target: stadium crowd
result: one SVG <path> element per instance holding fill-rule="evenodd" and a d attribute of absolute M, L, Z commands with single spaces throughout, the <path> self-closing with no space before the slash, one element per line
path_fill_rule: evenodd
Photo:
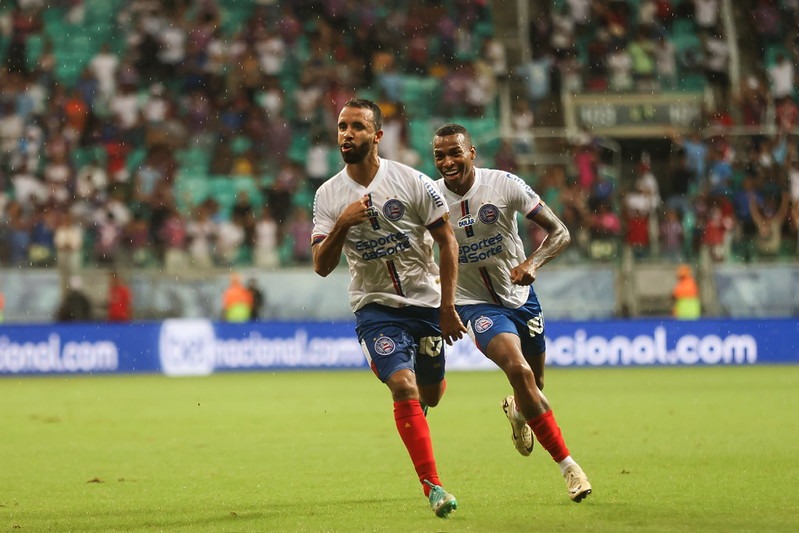
<path fill-rule="evenodd" d="M 534 115 L 558 96 L 562 84 L 571 92 L 652 93 L 662 91 L 707 91 L 705 111 L 692 133 L 671 135 L 671 164 L 656 169 L 644 149 L 631 178 L 617 182 L 603 175 L 597 143 L 587 133 L 574 143 L 573 164 L 548 168 L 535 188 L 563 216 L 578 241 L 571 253 L 596 259 L 616 258 L 620 246 L 626 246 L 639 259 L 651 257 L 676 261 L 692 260 L 704 249 L 714 261 L 795 258 L 799 250 L 799 166 L 796 131 L 798 117 L 795 67 L 799 58 L 797 35 L 797 1 L 755 0 L 733 3 L 743 21 L 740 42 L 742 80 L 738 87 L 730 77 L 730 51 L 720 0 L 562 0 L 546 4 L 531 25 L 532 60 L 516 69 L 524 76 L 527 97 Z"/>
<path fill-rule="evenodd" d="M 680 155 L 668 175 L 655 175 L 647 157 L 642 157 L 634 181 L 616 183 L 603 175 L 596 146 L 589 137 L 574 145 L 574 164 L 543 166 L 528 180 L 577 237 L 572 257 L 602 259 L 616 258 L 619 246 L 631 246 L 636 256 L 685 260 L 704 248 L 718 261 L 795 255 L 799 201 L 799 163 L 794 132 L 799 114 L 795 95 L 796 1 L 752 1 L 751 17 L 758 17 L 756 40 L 762 51 L 738 92 L 732 88 L 724 52 L 713 40 L 723 39 L 718 0 L 563 0 L 554 2 L 546 17 L 535 17 L 531 33 L 532 61 L 508 66 L 487 1 L 410 2 L 386 0 L 364 4 L 342 1 L 170 0 L 20 0 L 0 13 L 0 85 L 0 265 L 53 266 L 72 272 L 84 265 L 158 266 L 173 272 L 189 267 L 248 265 L 267 267 L 309 262 L 312 192 L 341 165 L 332 134 L 337 109 L 355 94 L 379 101 L 386 115 L 381 154 L 416 166 L 430 156 L 411 136 L 411 121 L 424 113 L 495 121 L 498 81 L 519 79 L 527 91 L 514 105 L 513 126 L 520 131 L 536 124 L 563 83 L 577 91 L 688 90 L 710 87 L 714 102 L 695 134 L 673 136 Z M 483 163 L 513 170 L 523 144 L 505 143 Z M 735 125 L 753 127 L 747 135 L 728 136 L 723 129 Z M 764 134 L 759 127 L 776 123 L 776 135 Z"/>

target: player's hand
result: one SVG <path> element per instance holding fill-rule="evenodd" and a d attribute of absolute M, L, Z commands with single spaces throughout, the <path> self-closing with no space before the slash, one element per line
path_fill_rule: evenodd
<path fill-rule="evenodd" d="M 452 345 L 456 341 L 462 338 L 466 332 L 466 328 L 462 322 L 454 307 L 448 308 L 440 308 L 440 326 L 442 334 L 442 337 L 448 345 Z"/>
<path fill-rule="evenodd" d="M 527 263 L 523 263 L 511 269 L 510 278 L 511 282 L 515 285 L 528 286 L 534 282 L 536 278 L 536 269 L 534 266 Z"/>
<path fill-rule="evenodd" d="M 368 219 L 368 196 L 364 196 L 349 205 L 342 211 L 342 212 L 338 219 L 339 223 L 348 228 L 362 223 Z"/>

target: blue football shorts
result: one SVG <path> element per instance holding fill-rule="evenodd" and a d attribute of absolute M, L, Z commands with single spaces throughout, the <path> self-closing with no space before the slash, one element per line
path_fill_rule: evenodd
<path fill-rule="evenodd" d="M 356 320 L 356 330 L 363 352 L 373 371 L 383 383 L 398 370 L 407 369 L 415 372 L 417 384 L 422 385 L 435 384 L 444 380 L 445 368 L 445 349 L 439 325 L 439 309 L 412 306 L 393 308 L 373 303 L 367 305 L 355 312 Z"/>
<path fill-rule="evenodd" d="M 531 285 L 527 301 L 518 308 L 509 308 L 487 303 L 483 304 L 473 304 L 456 306 L 458 312 L 478 348 L 481 352 L 485 353 L 489 342 L 499 333 L 509 333 L 519 336 L 523 353 L 528 357 L 545 353 L 546 349 L 544 333 L 544 320 L 540 304 Z"/>

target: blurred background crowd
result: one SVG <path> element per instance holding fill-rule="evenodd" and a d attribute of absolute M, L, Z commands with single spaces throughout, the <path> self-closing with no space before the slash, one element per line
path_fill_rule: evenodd
<path fill-rule="evenodd" d="M 312 198 L 319 184 L 342 168 L 335 138 L 337 111 L 346 100 L 359 95 L 378 101 L 386 114 L 380 155 L 414 165 L 436 177 L 430 154 L 431 123 L 458 121 L 468 126 L 477 140 L 480 165 L 507 169 L 521 175 L 566 222 L 575 239 L 566 261 L 614 261 L 625 251 L 640 261 L 688 261 L 705 252 L 713 261 L 796 260 L 799 241 L 799 157 L 795 132 L 798 118 L 795 66 L 799 57 L 798 0 L 557 0 L 550 2 L 292 0 L 20 0 L 0 3 L 0 266 L 59 267 L 66 276 L 87 266 L 164 269 L 167 273 L 196 268 L 251 266 L 273 268 L 309 262 Z M 610 94 L 701 93 L 703 110 L 688 130 L 668 132 L 658 137 L 616 140 L 610 158 L 602 137 L 587 127 L 563 136 L 537 135 L 565 125 L 563 94 Z M 530 10 L 523 43 L 516 47 L 503 38 L 505 3 Z M 533 242 L 540 237 L 534 227 L 526 237 Z"/>

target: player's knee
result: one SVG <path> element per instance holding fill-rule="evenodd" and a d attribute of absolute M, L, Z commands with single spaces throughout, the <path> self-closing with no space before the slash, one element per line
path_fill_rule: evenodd
<path fill-rule="evenodd" d="M 510 383 L 515 390 L 518 387 L 525 388 L 528 384 L 532 384 L 534 380 L 534 376 L 530 367 L 526 364 L 520 362 L 518 363 L 513 363 L 506 367 L 506 374 Z"/>
<path fill-rule="evenodd" d="M 439 404 L 444 392 L 444 387 L 440 384 L 419 386 L 420 401 L 429 407 L 435 407 Z"/>
<path fill-rule="evenodd" d="M 419 399 L 419 391 L 412 373 L 404 371 L 400 371 L 391 376 L 386 382 L 386 384 L 390 390 L 394 401 L 404 401 L 414 399 Z"/>

